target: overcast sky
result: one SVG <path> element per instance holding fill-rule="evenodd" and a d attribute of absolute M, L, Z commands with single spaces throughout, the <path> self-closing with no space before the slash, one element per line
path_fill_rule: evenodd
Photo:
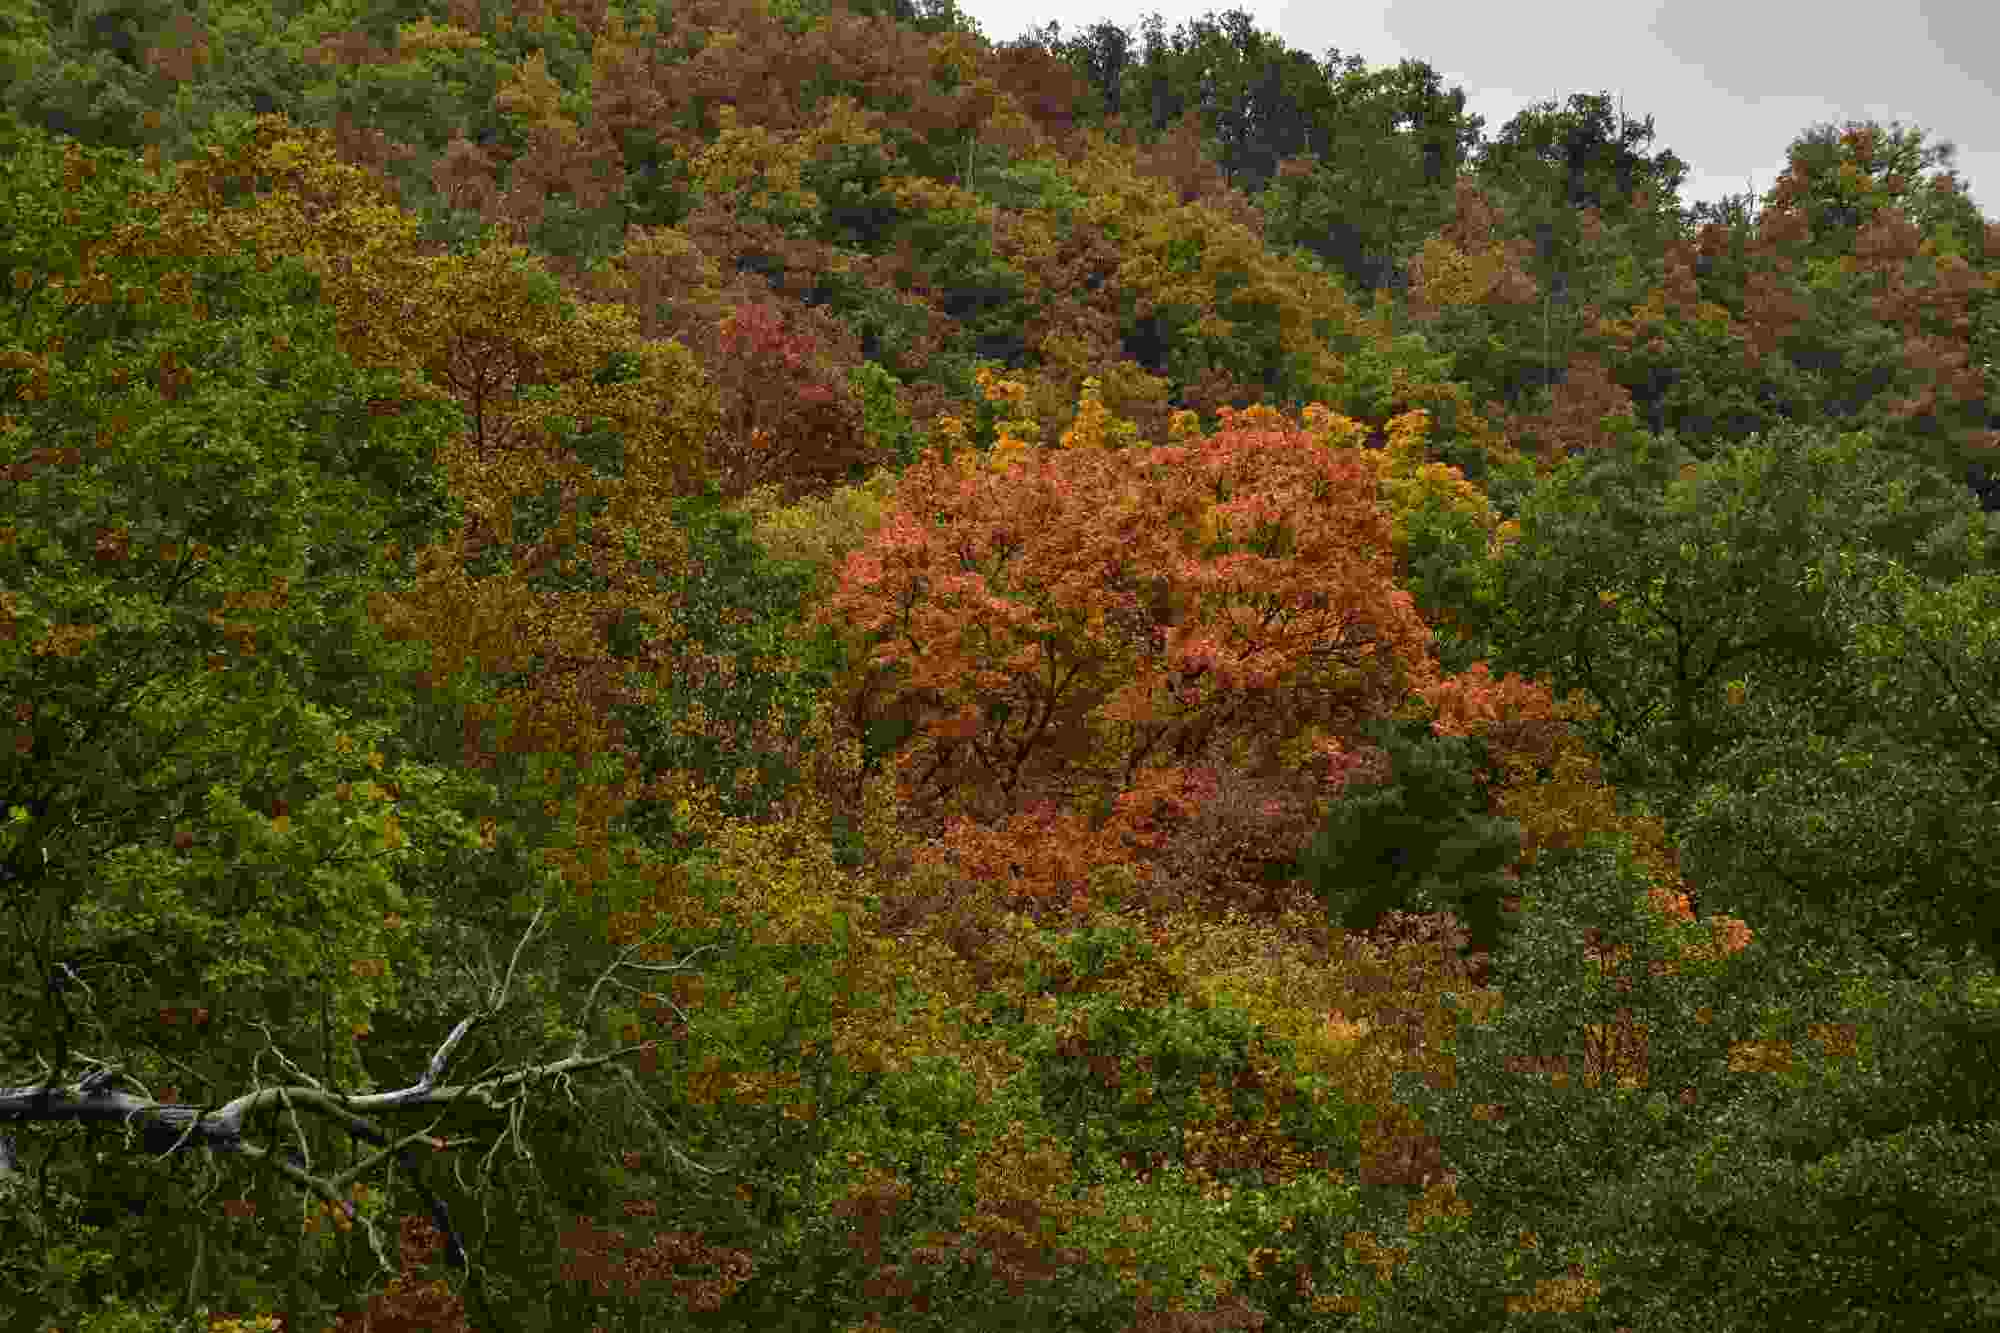
<path fill-rule="evenodd" d="M 1925 129 L 1928 143 L 1953 142 L 1960 180 L 1988 218 L 2000 220 L 2000 0 L 1876 0 L 1862 8 L 1809 0 L 1520 0 L 1484 5 L 1455 0 L 1248 0 L 1241 4 L 1135 0 L 1128 11 L 1100 0 L 959 0 L 995 45 L 1056 19 L 1065 36 L 1108 19 L 1139 38 L 1140 15 L 1158 11 L 1169 34 L 1190 18 L 1242 7 L 1260 29 L 1322 61 L 1333 46 L 1377 69 L 1410 57 L 1430 63 L 1447 86 L 1462 86 L 1489 140 L 1525 105 L 1578 92 L 1622 94 L 1627 115 L 1654 117 L 1654 152 L 1670 147 L 1691 169 L 1681 191 L 1683 205 L 1769 188 L 1785 164 L 1787 144 L 1813 123 L 1872 119 Z"/>

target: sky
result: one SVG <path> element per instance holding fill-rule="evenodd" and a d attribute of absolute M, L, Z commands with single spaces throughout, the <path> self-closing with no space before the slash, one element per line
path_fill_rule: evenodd
<path fill-rule="evenodd" d="M 1682 205 L 1768 190 L 1785 166 L 1787 145 L 1812 124 L 1872 119 L 1926 130 L 1926 144 L 1952 141 L 1961 184 L 1988 218 L 2000 220 L 2000 5 L 1993 0 L 1874 0 L 1862 10 L 1815 0 L 1519 0 L 1483 6 L 1460 0 L 1225 0 L 1132 0 L 1128 11 L 1097 0 L 958 0 L 992 43 L 1004 44 L 1055 19 L 1066 36 L 1108 19 L 1139 40 L 1140 16 L 1157 10 L 1169 35 L 1186 20 L 1239 7 L 1252 15 L 1257 28 L 1322 61 L 1333 46 L 1377 69 L 1410 58 L 1428 62 L 1446 85 L 1464 87 L 1469 111 L 1486 117 L 1482 134 L 1490 141 L 1513 115 L 1531 103 L 1602 91 L 1622 100 L 1628 117 L 1654 117 L 1653 153 L 1669 148 L 1691 167 L 1681 191 Z"/>

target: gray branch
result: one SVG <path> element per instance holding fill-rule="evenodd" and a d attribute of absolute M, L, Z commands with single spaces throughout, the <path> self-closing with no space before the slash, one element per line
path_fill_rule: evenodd
<path fill-rule="evenodd" d="M 116 1064 L 82 1056 L 94 1068 L 61 1087 L 47 1077 L 26 1086 L 0 1086 L 0 1122 L 116 1123 L 124 1127 L 129 1147 L 136 1131 L 146 1152 L 164 1156 L 197 1147 L 254 1159 L 354 1217 L 354 1208 L 341 1197 L 347 1187 L 393 1157 L 401 1161 L 426 1197 L 448 1243 L 447 1258 L 463 1267 L 463 1250 L 443 1205 L 419 1179 L 411 1150 L 419 1145 L 442 1151 L 474 1142 L 439 1138 L 429 1128 L 393 1135 L 367 1116 L 470 1104 L 511 1111 L 508 1134 L 517 1133 L 522 1100 L 535 1085 L 601 1066 L 656 1046 L 649 1040 L 587 1057 L 582 1034 L 566 1057 L 462 1084 L 443 1083 L 455 1050 L 476 1027 L 496 1016 L 505 1003 L 522 951 L 541 923 L 545 909 L 539 910 L 516 947 L 504 981 L 490 991 L 485 1008 L 459 1021 L 431 1057 L 420 1080 L 400 1090 L 368 1094 L 332 1094 L 273 1047 L 272 1052 L 298 1082 L 251 1091 L 218 1107 L 163 1103 L 119 1089 L 122 1076 Z M 303 1157 L 245 1140 L 244 1127 L 249 1116 L 270 1108 L 284 1109 L 295 1126 L 299 1111 L 318 1113 L 379 1150 L 341 1173 L 314 1174 Z M 656 932 L 625 950 L 597 979 L 584 1004 L 578 1031 L 586 1035 L 600 990 L 620 971 L 673 972 L 684 970 L 708 945 L 671 964 L 641 964 L 632 958 L 662 932 Z M 20 1172 L 12 1138 L 0 1135 L 0 1187 Z M 394 1277 L 399 1271 L 370 1219 L 360 1217 L 383 1270 Z M 684 1024 L 687 1015 L 667 1000 Z"/>

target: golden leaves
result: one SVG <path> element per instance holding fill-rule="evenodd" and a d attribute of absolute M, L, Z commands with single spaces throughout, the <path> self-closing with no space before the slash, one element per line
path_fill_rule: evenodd
<path fill-rule="evenodd" d="M 951 183 L 926 177 L 894 176 L 884 181 L 883 190 L 899 209 L 908 213 L 939 212 L 963 212 L 990 223 L 997 210 L 972 191 Z"/>
<path fill-rule="evenodd" d="M 1336 1009 L 1329 1014 L 1325 1022 L 1323 1039 L 1328 1049 L 1337 1053 L 1344 1053 L 1352 1048 L 1374 1029 L 1366 1017 L 1348 1020 L 1340 1009 Z"/>
<path fill-rule="evenodd" d="M 760 125 L 738 126 L 735 108 L 725 104 L 718 109 L 721 131 L 695 158 L 691 168 L 695 182 L 706 192 L 721 198 L 737 198 L 747 190 L 751 207 L 780 214 L 787 219 L 817 218 L 823 210 L 822 200 L 804 184 L 803 169 L 809 158 L 809 149 L 803 139 L 780 137 Z"/>
<path fill-rule="evenodd" d="M 1538 1279 L 1532 1297 L 1508 1297 L 1505 1307 L 1509 1313 L 1583 1313 L 1593 1308 L 1602 1285 L 1595 1280 L 1584 1277 L 1581 1269 L 1573 1267 L 1569 1275 L 1559 1279 Z"/>
<path fill-rule="evenodd" d="M 1859 1054 L 1858 1029 L 1853 1023 L 1831 1024 L 1817 1023 L 1808 1026 L 1808 1035 L 1821 1045 L 1828 1055 L 1838 1058 L 1857 1058 Z"/>
<path fill-rule="evenodd" d="M 1728 1067 L 1731 1072 L 1760 1072 L 1781 1073 L 1791 1069 L 1793 1055 L 1790 1047 L 1786 1042 L 1736 1042 L 1730 1046 Z"/>
<path fill-rule="evenodd" d="M 1620 1087 L 1646 1087 L 1648 1076 L 1646 1065 L 1648 1024 L 1632 1022 L 1629 1010 L 1623 1010 L 1616 1024 L 1584 1024 L 1586 1042 L 1585 1085 L 1595 1089 L 1604 1075 L 1614 1075 Z"/>
<path fill-rule="evenodd" d="M 509 78 L 496 90 L 493 104 L 495 109 L 503 113 L 523 116 L 534 124 L 570 124 L 561 114 L 562 90 L 549 73 L 545 52 L 538 49 L 514 66 Z"/>
<path fill-rule="evenodd" d="M 449 24 L 438 24 L 426 16 L 409 23 L 399 25 L 397 32 L 397 56 L 404 60 L 433 51 L 456 51 L 481 49 L 487 46 L 486 39 Z"/>
<path fill-rule="evenodd" d="M 52 625 L 31 650 L 34 655 L 71 659 L 79 657 L 84 649 L 99 637 L 103 629 L 101 625 L 76 624 L 72 625 Z"/>
<path fill-rule="evenodd" d="M 1433 234 L 1426 239 L 1420 252 L 1412 261 L 1412 304 L 1424 309 L 1481 304 L 1502 290 L 1512 272 L 1505 244 L 1497 241 L 1467 254 L 1441 235 Z M 1505 290 L 1510 299 L 1521 299 L 1511 285 Z"/>

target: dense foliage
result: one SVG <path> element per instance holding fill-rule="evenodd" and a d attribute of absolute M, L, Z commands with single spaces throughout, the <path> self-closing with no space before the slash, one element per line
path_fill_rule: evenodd
<path fill-rule="evenodd" d="M 1241 13 L 989 41 L 946 0 L 450 1 L 0 0 L 0 1004 L 0 1311 L 9 1327 L 81 1329 L 1490 1329 L 1519 1318 L 1593 1329 L 1966 1328 L 2000 1323 L 2000 909 L 1992 892 L 1998 563 L 1987 458 L 2000 440 L 2000 238 L 1920 129 L 1808 126 L 1766 197 L 1683 209 L 1686 164 L 1600 92 L 1530 107 L 1491 136 L 1429 65 L 1292 52 Z"/>

